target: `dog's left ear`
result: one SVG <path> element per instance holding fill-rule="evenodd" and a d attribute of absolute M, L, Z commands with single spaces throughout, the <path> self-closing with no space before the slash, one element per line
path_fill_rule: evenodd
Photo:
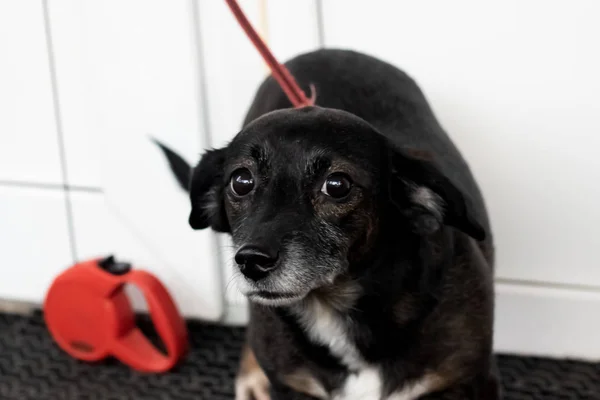
<path fill-rule="evenodd" d="M 474 214 L 470 201 L 439 169 L 425 153 L 394 149 L 390 157 L 392 174 L 390 188 L 390 193 L 392 200 L 404 214 L 408 217 L 417 233 L 426 235 L 437 231 L 444 224 L 454 227 L 467 234 L 477 240 L 485 239 L 485 231 Z"/>
<path fill-rule="evenodd" d="M 197 166 L 193 169 L 189 186 L 191 205 L 192 208 L 189 217 L 189 223 L 192 228 L 196 230 L 210 227 L 217 232 L 230 232 L 230 228 L 226 214 L 224 204 L 224 195 L 223 172 L 225 157 L 225 149 L 216 149 L 206 151 Z"/>

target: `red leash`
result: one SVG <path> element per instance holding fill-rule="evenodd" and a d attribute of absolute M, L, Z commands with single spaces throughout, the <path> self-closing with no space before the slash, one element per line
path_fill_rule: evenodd
<path fill-rule="evenodd" d="M 297 108 L 315 105 L 316 95 L 314 86 L 310 84 L 311 96 L 309 99 L 302 89 L 301 89 L 292 75 L 286 67 L 278 62 L 262 39 L 261 39 L 248 20 L 239 6 L 236 0 L 225 0 L 231 10 L 239 23 L 270 69 L 274 77 L 293 106 Z"/>

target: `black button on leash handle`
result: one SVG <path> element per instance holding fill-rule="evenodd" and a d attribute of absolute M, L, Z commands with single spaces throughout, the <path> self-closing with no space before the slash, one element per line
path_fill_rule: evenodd
<path fill-rule="evenodd" d="M 116 261 L 114 256 L 111 255 L 99 261 L 98 264 L 102 269 L 114 275 L 123 275 L 129 272 L 132 267 L 130 263 Z"/>

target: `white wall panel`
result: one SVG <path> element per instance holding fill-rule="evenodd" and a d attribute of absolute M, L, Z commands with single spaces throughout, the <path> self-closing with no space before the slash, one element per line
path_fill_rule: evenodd
<path fill-rule="evenodd" d="M 0 6 L 0 181 L 20 181 L 58 184 L 62 184 L 62 176 L 59 147 L 54 113 L 51 81 L 44 20 L 44 12 L 41 1 L 1 1 Z"/>
<path fill-rule="evenodd" d="M 68 184 L 72 185 L 98 188 L 102 186 L 101 177 L 99 143 L 98 138 L 102 103 L 98 104 L 93 92 L 89 72 L 93 58 L 91 53 L 95 50 L 89 46 L 89 30 L 94 28 L 87 24 L 95 18 L 90 9 L 88 1 L 76 0 L 48 1 L 48 17 L 57 82 L 57 97 L 64 140 Z"/>
<path fill-rule="evenodd" d="M 267 36 L 271 49 L 282 63 L 299 54 L 314 50 L 319 47 L 319 33 L 317 0 L 305 0 L 283 1 L 271 0 L 267 2 L 268 17 L 267 21 L 268 25 Z"/>
<path fill-rule="evenodd" d="M 103 146 L 108 145 L 110 150 L 118 151 L 117 141 L 134 138 L 147 141 L 150 136 L 164 136 L 185 155 L 196 156 L 203 145 L 202 119 L 198 78 L 199 73 L 191 2 L 161 0 L 143 1 L 139 0 L 123 2 L 112 0 L 98 2 L 90 0 L 66 0 L 50 3 L 50 13 L 59 82 L 59 93 L 65 137 L 69 176 L 71 183 L 87 186 L 104 186 L 108 178 L 104 161 L 111 158 Z"/>
<path fill-rule="evenodd" d="M 598 48 L 600 3 L 592 1 L 565 2 L 551 1 L 509 1 L 492 3 L 475 1 L 371 1 L 367 8 L 364 1 L 323 0 L 326 46 L 360 50 L 388 60 L 414 77 L 426 93 L 441 121 L 467 157 L 482 187 L 491 211 L 498 252 L 498 275 L 502 278 L 600 286 L 600 270 L 595 252 L 600 245 L 600 191 L 595 183 L 600 175 L 600 158 L 596 156 L 600 143 L 600 103 L 597 98 L 600 88 L 600 52 L 592 50 Z"/>
<path fill-rule="evenodd" d="M 561 358 L 565 357 L 589 360 L 596 362 L 600 361 L 600 344 L 597 333 L 600 328 L 600 319 L 597 312 L 600 307 L 600 292 L 573 288 L 545 287 L 540 285 L 510 284 L 499 283 L 496 287 L 497 298 L 496 305 L 495 350 L 499 352 Z"/>
<path fill-rule="evenodd" d="M 42 302 L 48 288 L 55 277 L 63 270 L 71 265 L 73 261 L 69 239 L 65 199 L 63 190 L 44 190 L 30 187 L 0 186 L 0 253 L 2 257 L 2 263 L 0 267 L 0 298 L 38 303 Z"/>
<path fill-rule="evenodd" d="M 217 147 L 223 146 L 240 130 L 244 118 L 259 85 L 269 72 L 259 55 L 239 25 L 224 1 L 196 1 L 204 69 L 206 94 L 208 100 L 209 124 L 212 146 Z M 252 23 L 261 34 L 265 31 L 266 13 L 258 0 L 242 0 L 238 2 Z"/>
<path fill-rule="evenodd" d="M 222 288 L 214 236 L 210 231 L 194 232 L 187 223 L 190 206 L 186 195 L 177 185 L 163 156 L 150 140 L 151 136 L 159 139 L 192 162 L 207 145 L 203 128 L 202 102 L 199 80 L 200 73 L 192 2 L 163 0 L 101 1 L 85 1 L 52 2 L 51 13 L 56 30 L 55 41 L 57 51 L 57 69 L 63 68 L 62 73 L 65 84 L 59 84 L 70 173 L 84 167 L 86 162 L 97 163 L 100 173 L 100 183 L 108 206 L 102 215 L 110 214 L 121 223 L 116 234 L 109 228 L 98 227 L 97 241 L 86 236 L 83 254 L 91 254 L 95 245 L 100 250 L 115 248 L 122 251 L 119 255 L 135 263 L 142 262 L 169 280 L 171 291 L 179 293 L 189 316 L 216 320 L 222 313 Z M 90 221 L 85 222 L 82 211 L 77 214 L 79 232 L 93 231 L 99 223 L 92 207 L 88 207 Z M 77 182 L 87 186 L 95 186 L 98 181 L 91 169 L 79 176 Z M 125 230 L 137 240 L 128 240 L 126 245 L 106 239 Z M 148 256 L 140 257 L 144 252 L 135 243 L 142 245 Z M 86 134 L 91 140 L 83 139 Z"/>

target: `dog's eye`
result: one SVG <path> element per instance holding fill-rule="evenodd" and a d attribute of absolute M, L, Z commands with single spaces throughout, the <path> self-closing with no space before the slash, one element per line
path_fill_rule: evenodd
<path fill-rule="evenodd" d="M 338 199 L 342 198 L 348 195 L 352 187 L 352 182 L 348 176 L 344 174 L 340 173 L 335 173 L 328 176 L 321 189 L 321 192 L 331 197 Z"/>
<path fill-rule="evenodd" d="M 247 168 L 241 168 L 233 172 L 230 185 L 232 190 L 236 195 L 240 196 L 244 196 L 251 192 L 254 187 L 254 179 L 251 173 Z"/>

